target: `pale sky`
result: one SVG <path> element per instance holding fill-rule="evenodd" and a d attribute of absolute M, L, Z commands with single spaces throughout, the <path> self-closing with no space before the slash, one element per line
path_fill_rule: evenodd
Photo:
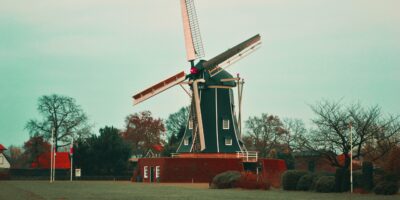
<path fill-rule="evenodd" d="M 122 128 L 126 115 L 149 109 L 154 116 L 164 118 L 189 103 L 188 97 L 180 87 L 173 88 L 134 107 L 131 98 L 133 94 L 178 72 L 189 69 L 185 53 L 179 0 L 115 0 L 111 1 L 91 0 L 36 0 L 0 0 L 0 143 L 4 145 L 21 145 L 30 137 L 24 126 L 29 119 L 39 117 L 36 110 L 38 98 L 43 95 L 58 94 L 74 97 L 88 115 L 96 130 L 106 125 Z M 313 116 L 309 106 L 322 99 L 337 100 L 342 98 L 346 102 L 360 101 L 366 106 L 378 104 L 385 113 L 400 114 L 400 1 L 396 0 L 336 0 L 195 0 L 207 60 L 208 59 L 258 33 L 262 36 L 263 45 L 259 50 L 227 69 L 233 74 L 239 73 L 245 80 L 243 112 L 244 118 L 265 113 L 286 117 L 303 119 L 307 124 Z"/>

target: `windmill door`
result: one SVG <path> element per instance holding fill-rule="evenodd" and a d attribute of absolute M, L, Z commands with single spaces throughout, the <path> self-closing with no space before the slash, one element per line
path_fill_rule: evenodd
<path fill-rule="evenodd" d="M 149 182 L 154 182 L 155 178 L 154 179 L 155 174 L 154 171 L 154 167 L 150 167 L 150 173 Z"/>

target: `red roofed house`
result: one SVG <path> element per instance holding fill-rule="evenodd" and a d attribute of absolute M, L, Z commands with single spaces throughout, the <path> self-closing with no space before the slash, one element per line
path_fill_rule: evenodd
<path fill-rule="evenodd" d="M 57 152 L 55 158 L 56 156 L 55 168 L 58 169 L 70 169 L 70 163 L 69 152 Z M 33 168 L 48 169 L 50 168 L 51 158 L 51 154 L 49 151 L 38 156 L 37 161 L 32 163 L 31 166 Z"/>
<path fill-rule="evenodd" d="M 0 145 L 0 169 L 8 169 L 10 168 L 10 164 L 8 160 L 4 154 L 3 153 L 4 149 L 5 151 L 6 149 L 1 143 Z"/>
<path fill-rule="evenodd" d="M 159 157 L 161 156 L 161 153 L 164 149 L 164 147 L 160 144 L 156 145 L 153 145 L 147 152 L 144 157 L 146 158 Z"/>

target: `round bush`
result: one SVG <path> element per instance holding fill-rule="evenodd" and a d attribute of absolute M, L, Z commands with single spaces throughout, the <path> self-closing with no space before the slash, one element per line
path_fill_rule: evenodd
<path fill-rule="evenodd" d="M 271 185 L 270 185 L 268 181 L 264 179 L 261 175 L 257 175 L 252 173 L 242 173 L 241 176 L 241 178 L 236 182 L 234 187 L 236 187 L 244 189 L 252 189 L 269 190 Z"/>
<path fill-rule="evenodd" d="M 316 183 L 316 187 L 315 188 L 317 192 L 321 192 L 326 193 L 334 192 L 335 190 L 335 177 L 329 176 L 321 176 Z"/>
<path fill-rule="evenodd" d="M 309 173 L 304 175 L 299 179 L 299 180 L 297 184 L 296 190 L 297 188 L 297 190 L 306 191 L 310 190 L 311 187 L 314 179 L 317 176 L 314 174 Z"/>
<path fill-rule="evenodd" d="M 315 174 L 314 172 L 314 177 L 312 181 L 312 183 L 309 189 L 310 190 L 314 191 L 316 190 L 316 186 L 317 182 L 319 179 L 320 178 L 324 176 L 330 176 L 334 177 L 334 174 L 333 173 L 325 172 L 316 172 Z"/>
<path fill-rule="evenodd" d="M 241 176 L 241 173 L 238 171 L 228 171 L 219 174 L 214 177 L 210 185 L 210 188 L 215 189 L 219 189 L 232 188 L 235 186 L 236 182 L 240 180 Z"/>
<path fill-rule="evenodd" d="M 284 190 L 296 190 L 297 186 L 299 179 L 304 175 L 308 173 L 304 171 L 292 170 L 287 170 L 282 176 L 282 185 Z"/>
<path fill-rule="evenodd" d="M 378 183 L 374 189 L 375 194 L 384 195 L 392 195 L 397 194 L 399 190 L 399 186 L 394 182 L 388 181 L 384 181 L 379 183 Z"/>

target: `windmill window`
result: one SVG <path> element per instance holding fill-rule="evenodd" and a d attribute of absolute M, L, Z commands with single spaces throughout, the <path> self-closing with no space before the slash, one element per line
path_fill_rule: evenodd
<path fill-rule="evenodd" d="M 147 179 L 148 177 L 148 166 L 144 166 L 144 171 L 143 178 Z"/>
<path fill-rule="evenodd" d="M 190 119 L 189 122 L 188 126 L 189 130 L 192 130 L 193 128 L 193 120 Z"/>
<path fill-rule="evenodd" d="M 228 146 L 232 146 L 232 139 L 233 138 L 227 137 L 225 139 L 225 145 Z"/>
<path fill-rule="evenodd" d="M 184 145 L 187 146 L 189 145 L 189 138 L 185 138 L 184 141 Z"/>
<path fill-rule="evenodd" d="M 229 130 L 229 120 L 227 119 L 223 119 L 223 125 L 222 123 L 223 129 L 224 130 Z"/>

